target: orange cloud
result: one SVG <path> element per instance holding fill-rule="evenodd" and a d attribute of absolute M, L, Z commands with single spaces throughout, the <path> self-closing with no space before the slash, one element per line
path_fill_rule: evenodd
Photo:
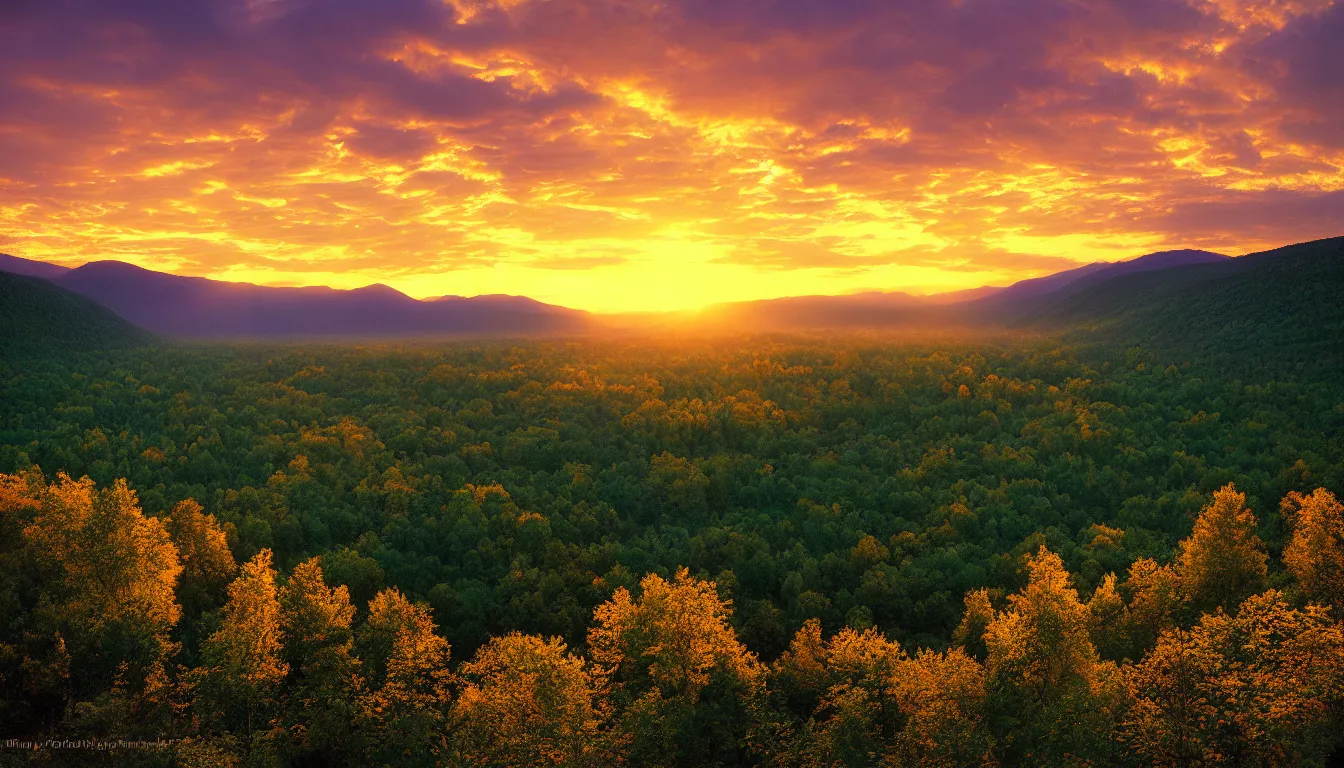
<path fill-rule="evenodd" d="M 595 310 L 675 309 L 728 300 L 877 288 L 923 292 L 1008 282 L 1080 263 L 1184 245 L 1238 252 L 1339 233 L 1344 220 L 1344 78 L 1335 46 L 1344 36 L 1344 5 L 1326 0 L 1258 3 L 1247 0 L 995 0 L 902 4 L 871 0 L 676 0 L 660 4 L 610 0 L 374 0 L 173 3 L 151 0 L 109 4 L 71 0 L 1 11 L 0 15 L 0 246 L 13 253 L 68 264 L 108 257 L 181 273 L 278 284 L 390 285 L 417 296 L 508 292 Z"/>

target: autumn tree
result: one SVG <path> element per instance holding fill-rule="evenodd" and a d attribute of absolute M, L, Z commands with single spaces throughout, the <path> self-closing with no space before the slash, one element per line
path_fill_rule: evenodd
<path fill-rule="evenodd" d="M 584 660 L 570 653 L 559 638 L 546 639 L 512 632 L 492 640 L 457 671 L 466 684 L 454 707 L 457 763 L 474 766 L 508 766 L 544 768 L 610 765 L 615 759 L 608 735 L 600 729 L 605 714 L 600 710 L 595 677 Z"/>
<path fill-rule="evenodd" d="M 1186 600 L 1177 571 L 1171 565 L 1159 565 L 1151 558 L 1141 558 L 1132 563 L 1120 592 L 1129 597 L 1123 616 L 1123 623 L 1118 629 L 1126 648 L 1124 655 L 1131 660 L 1137 660 L 1154 647 L 1161 632 L 1173 626 L 1177 615 L 1181 612 Z"/>
<path fill-rule="evenodd" d="M 354 640 L 351 624 L 355 611 L 345 586 L 327 587 L 317 557 L 297 565 L 279 594 L 284 645 L 283 655 L 290 670 L 287 724 L 289 745 L 303 760 L 331 763 L 347 761 L 356 756 L 358 748 L 352 723 L 357 719 L 355 703 L 361 690 L 360 663 L 354 654 Z"/>
<path fill-rule="evenodd" d="M 163 522 L 177 548 L 183 569 L 178 586 L 178 595 L 190 614 L 217 605 L 217 598 L 237 570 L 237 565 L 227 543 L 224 532 L 213 515 L 207 514 L 196 501 L 189 499 L 177 503 Z"/>
<path fill-rule="evenodd" d="M 986 630 L 987 662 L 987 683 L 1003 752 L 1017 761 L 1042 765 L 1062 765 L 1098 758 L 1105 753 L 1114 683 L 1113 666 L 1100 663 L 1089 632 L 1090 612 L 1081 602 L 1059 557 L 1042 546 L 1037 555 L 1028 558 L 1029 582 L 1021 592 L 1009 596 L 1007 609 L 999 614 Z"/>
<path fill-rule="evenodd" d="M 1087 604 L 1089 633 L 1094 646 L 1101 657 L 1114 661 L 1119 661 L 1125 657 L 1129 649 L 1124 630 L 1126 619 L 1127 607 L 1116 586 L 1116 574 L 1108 574 L 1097 587 Z"/>
<path fill-rule="evenodd" d="M 887 753 L 887 764 L 913 768 L 978 768 L 997 765 L 997 760 L 987 715 L 987 697 L 984 668 L 959 648 L 942 653 L 926 649 L 904 663 L 890 682 L 904 720 L 904 725 L 894 745 Z"/>
<path fill-rule="evenodd" d="M 821 641 L 820 624 L 812 619 L 799 630 L 788 651 L 772 667 L 772 678 L 795 690 L 807 691 L 815 702 L 808 718 L 787 751 L 787 759 L 798 764 L 831 764 L 854 765 L 878 764 L 900 730 L 903 717 L 893 685 L 905 656 L 898 645 L 871 627 L 862 631 L 847 627 L 827 641 Z"/>
<path fill-rule="evenodd" d="M 1192 609 L 1197 612 L 1211 612 L 1220 608 L 1230 612 L 1244 599 L 1264 588 L 1267 574 L 1267 559 L 1262 542 L 1256 533 L 1256 518 L 1245 505 L 1246 497 L 1230 484 L 1215 492 L 1211 503 L 1202 509 L 1190 537 L 1181 542 L 1177 570 Z"/>
<path fill-rule="evenodd" d="M 1264 766 L 1274 768 L 1319 763 L 1339 741 L 1331 714 L 1344 695 L 1344 631 L 1320 606 L 1293 609 L 1280 592 L 1272 591 L 1246 599 L 1234 616 L 1222 613 L 1205 614 L 1193 630 L 1167 630 L 1151 654 L 1125 673 L 1132 703 L 1118 729 L 1123 739 L 1142 757 L 1144 764 L 1161 768 L 1194 765 Z"/>
<path fill-rule="evenodd" d="M 26 522 L 22 529 L 23 567 L 40 591 L 25 641 L 29 684 L 40 691 L 60 684 L 67 702 L 107 694 L 113 698 L 89 705 L 104 712 L 99 716 L 87 711 L 84 716 L 122 721 L 119 726 L 133 726 L 166 678 L 166 666 L 178 648 L 169 636 L 182 613 L 173 593 L 181 569 L 176 550 L 159 520 L 142 515 L 136 495 L 123 480 L 100 490 L 87 478 L 76 482 L 63 473 L 48 486 L 36 468 L 23 477 L 0 477 L 0 504 Z"/>
<path fill-rule="evenodd" d="M 431 765 L 447 750 L 446 725 L 450 702 L 449 643 L 435 632 L 435 625 L 428 607 L 412 602 L 396 589 L 386 589 L 376 595 L 369 605 L 369 615 L 359 640 L 362 658 L 367 666 L 368 689 L 359 699 L 362 719 L 370 736 L 372 756 L 376 761 L 412 765 Z"/>
<path fill-rule="evenodd" d="M 991 603 L 989 591 L 985 589 L 978 589 L 967 593 L 964 599 L 965 610 L 962 620 L 954 632 L 953 641 L 969 655 L 983 662 L 987 655 L 987 649 L 985 643 L 985 634 L 988 627 L 995 618 L 995 611 Z"/>
<path fill-rule="evenodd" d="M 1337 618 L 1344 616 L 1344 508 L 1333 494 L 1322 487 L 1307 496 L 1292 491 L 1282 502 L 1283 515 L 1292 524 L 1292 536 L 1283 553 L 1284 564 L 1297 580 L 1297 588 L 1305 599 L 1323 605 L 1333 606 Z"/>
<path fill-rule="evenodd" d="M 282 657 L 283 631 L 271 551 L 263 550 L 242 566 L 238 577 L 228 586 L 228 598 L 222 610 L 220 626 L 202 645 L 203 668 L 199 669 L 196 701 L 198 713 L 209 728 L 242 731 L 244 749 L 250 753 L 255 749 L 273 751 L 274 724 L 272 718 L 279 713 L 280 687 L 290 670 Z"/>
<path fill-rule="evenodd" d="M 759 692 L 762 677 L 759 662 L 739 641 L 729 622 L 731 604 L 718 596 L 714 583 L 692 578 L 684 567 L 669 581 L 652 573 L 641 580 L 638 600 L 622 587 L 594 612 L 595 624 L 588 633 L 589 648 L 596 664 L 610 680 L 623 727 L 632 740 L 630 758 L 637 765 L 726 764 L 738 761 L 747 727 L 750 700 Z"/>

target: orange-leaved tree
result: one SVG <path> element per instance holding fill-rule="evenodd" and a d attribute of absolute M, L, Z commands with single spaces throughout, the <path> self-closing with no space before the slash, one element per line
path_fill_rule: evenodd
<path fill-rule="evenodd" d="M 800 765 L 860 764 L 868 758 L 879 759 L 894 742 L 904 719 L 897 697 L 895 682 L 905 658 L 900 646 L 871 627 L 861 631 L 847 627 L 827 641 L 822 641 L 819 621 L 812 619 L 796 635 L 789 650 L 772 667 L 772 678 L 788 690 L 806 694 L 813 702 L 811 716 L 781 753 L 781 759 Z"/>
<path fill-rule="evenodd" d="M 447 750 L 447 722 L 451 698 L 449 665 L 450 649 L 448 642 L 437 634 L 429 607 L 412 602 L 396 589 L 385 589 L 370 601 L 368 619 L 360 638 L 361 657 L 367 666 L 368 688 L 359 700 L 363 719 L 371 739 L 371 756 L 375 761 L 408 765 L 433 765 Z"/>
<path fill-rule="evenodd" d="M 1192 630 L 1173 629 L 1164 632 L 1155 649 L 1125 675 L 1131 703 L 1118 731 L 1146 764 L 1160 768 L 1195 765 L 1223 765 L 1280 767 L 1319 764 L 1340 740 L 1332 718 L 1344 695 L 1344 630 L 1318 605 L 1296 610 L 1274 590 L 1247 599 L 1234 616 L 1221 612 L 1205 615 Z"/>
<path fill-rule="evenodd" d="M 1008 759 L 1038 765 L 1064 765 L 1101 759 L 1108 751 L 1109 718 L 1115 710 L 1117 691 L 1115 665 L 1100 661 L 1089 632 L 1090 616 L 1087 606 L 1081 603 L 1059 556 L 1042 547 L 1036 555 L 1027 559 L 1029 582 L 1021 592 L 1008 597 L 1009 606 L 986 629 L 987 658 L 986 667 L 991 708 L 1003 753 Z"/>
<path fill-rule="evenodd" d="M 514 632 L 491 640 L 457 671 L 465 683 L 454 708 L 456 761 L 469 766 L 510 766 L 543 768 L 611 765 L 618 758 L 608 733 L 601 729 L 606 716 L 599 705 L 597 682 L 586 661 L 571 653 L 559 638 L 546 639 Z"/>
<path fill-rule="evenodd" d="M 297 565 L 280 591 L 281 623 L 284 634 L 284 656 L 291 670 L 287 714 L 288 745 L 297 759 L 330 763 L 347 762 L 358 755 L 358 735 L 351 726 L 357 717 L 355 703 L 362 688 L 360 663 L 354 654 L 354 640 L 351 625 L 355 612 L 346 586 L 328 587 L 317 557 Z"/>
<path fill-rule="evenodd" d="M 1245 505 L 1246 497 L 1229 484 L 1216 492 L 1210 504 L 1202 509 L 1191 536 L 1181 542 L 1177 569 L 1184 592 L 1196 614 L 1222 609 L 1230 612 L 1247 597 L 1265 588 L 1267 572 L 1267 558 L 1264 545 L 1256 533 L 1256 518 Z"/>
<path fill-rule="evenodd" d="M 653 573 L 641 580 L 638 600 L 622 587 L 595 611 L 595 625 L 589 630 L 589 647 L 594 661 L 610 680 L 613 700 L 619 711 L 621 725 L 631 740 L 630 762 L 640 765 L 671 765 L 691 762 L 709 765 L 737 762 L 743 752 L 752 699 L 760 690 L 762 675 L 758 659 L 741 644 L 729 622 L 731 605 L 717 594 L 714 583 L 694 578 L 682 567 L 670 582 Z"/>
<path fill-rule="evenodd" d="M 1305 599 L 1319 604 L 1332 606 L 1337 619 L 1344 616 L 1344 506 L 1327 490 L 1320 488 L 1308 496 L 1293 492 L 1282 500 L 1282 510 L 1285 518 L 1291 521 L 1293 533 L 1283 553 L 1284 564 L 1297 579 L 1299 591 Z"/>
<path fill-rule="evenodd" d="M 242 731 L 244 749 L 250 754 L 257 750 L 270 755 L 275 749 L 275 718 L 279 713 L 281 687 L 289 668 L 281 657 L 282 627 L 271 551 L 264 549 L 243 565 L 237 578 L 228 587 L 228 599 L 223 608 L 220 626 L 202 645 L 203 668 L 196 670 L 198 681 L 195 702 L 198 716 L 206 724 L 207 736 L 213 730 Z"/>
<path fill-rule="evenodd" d="M 0 513 L 11 533 L 21 531 L 16 564 L 36 589 L 37 601 L 22 632 L 27 659 L 19 673 L 35 700 L 50 697 L 57 709 L 79 702 L 75 718 L 97 728 L 93 721 L 104 723 L 104 732 L 132 735 L 138 726 L 161 727 L 168 699 L 167 665 L 178 648 L 169 637 L 182 613 L 173 593 L 182 569 L 175 549 L 160 520 L 142 514 L 136 495 L 123 480 L 100 490 L 87 478 L 76 481 L 63 473 L 49 485 L 37 467 L 17 476 L 0 476 Z"/>

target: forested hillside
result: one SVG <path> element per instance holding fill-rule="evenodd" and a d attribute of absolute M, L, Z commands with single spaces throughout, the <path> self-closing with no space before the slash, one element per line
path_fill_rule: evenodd
<path fill-rule="evenodd" d="M 1270 378 L 1287 374 L 1334 378 L 1344 363 L 1344 236 L 1295 245 L 1226 261 L 1122 276 L 1059 301 L 1047 303 L 1032 316 L 1034 326 L 1070 330 L 1076 339 L 1100 339 L 1113 343 L 1143 344 L 1166 358 L 1205 360 L 1228 375 Z"/>
<path fill-rule="evenodd" d="M 109 350 L 146 342 L 150 336 L 98 304 L 54 285 L 43 279 L 0 271 L 0 357 L 24 357 L 80 350 Z"/>
<path fill-rule="evenodd" d="M 1339 509 L 1316 488 L 1344 488 L 1344 391 L 1340 384 L 1231 377 L 1194 364 L 1158 366 L 1144 349 L 1081 353 L 1044 338 L 813 341 L 762 337 L 698 342 L 533 342 L 390 347 L 192 346 L 125 350 L 78 363 L 0 364 L 3 574 L 0 637 L 3 736 L 186 737 L 173 754 L 196 763 L 535 765 L 968 765 L 1200 764 L 1303 764 L 1331 750 L 1341 676 L 1339 626 L 1319 608 L 1339 593 Z M 1173 686 L 1194 696 L 1187 711 L 1164 705 Z"/>

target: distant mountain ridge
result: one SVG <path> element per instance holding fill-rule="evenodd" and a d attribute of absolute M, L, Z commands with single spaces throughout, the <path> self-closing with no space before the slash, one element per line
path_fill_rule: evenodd
<path fill-rule="evenodd" d="M 988 287 L 922 297 L 902 292 L 871 292 L 837 296 L 815 295 L 719 304 L 698 313 L 701 322 L 727 324 L 739 330 L 810 330 L 844 328 L 876 328 L 937 323 L 948 325 L 985 325 L 1008 324 L 1037 310 L 1042 302 L 1051 302 L 1126 274 L 1160 271 L 1179 266 L 1229 261 L 1231 257 L 1207 251 L 1185 249 L 1156 252 L 1125 261 L 1092 263 L 1044 277 L 1023 280 L 1003 288 Z"/>
<path fill-rule="evenodd" d="M 7 254 L 0 253 L 0 272 L 41 278 L 51 280 L 69 271 L 69 268 L 44 262 L 20 258 Z"/>
<path fill-rule="evenodd" d="M 1010 321 L 1035 311 L 1040 300 L 1047 297 L 1049 301 L 1055 301 L 1125 275 L 1147 272 L 1158 272 L 1177 267 L 1230 261 L 1232 257 L 1204 250 L 1183 249 L 1157 252 L 1118 262 L 1099 262 L 1043 277 L 1020 281 L 990 296 L 966 304 L 966 308 L 982 321 Z"/>
<path fill-rule="evenodd" d="M 1166 349 L 1182 354 L 1224 354 L 1237 347 L 1263 349 L 1268 358 L 1280 347 L 1315 365 L 1333 358 L 1344 337 L 1344 238 L 1333 238 L 1235 258 L 1200 250 L 1161 251 L 1122 262 L 1092 264 L 1007 286 L 923 297 L 900 292 L 869 292 L 844 296 L 804 296 L 717 305 L 698 312 L 652 314 L 627 322 L 630 318 L 600 317 L 518 296 L 437 297 L 418 301 L 383 284 L 345 291 L 325 287 L 277 288 L 158 273 L 120 262 L 94 262 L 72 269 L 9 257 L 0 258 L 0 270 L 39 272 L 52 284 L 93 300 L 143 329 L 169 336 L 214 338 L 245 337 L 398 337 L 476 334 L 586 333 L 596 331 L 674 331 L 689 328 L 757 332 L 916 327 L 931 328 L 1064 330 L 1074 334 Z"/>
<path fill-rule="evenodd" d="M 1302 243 L 1217 262 L 1177 266 L 1162 271 L 1130 273 L 1041 305 L 1021 320 L 1020 327 L 1066 328 L 1070 337 L 1141 346 L 1171 359 L 1202 359 L 1220 363 L 1233 372 L 1275 371 L 1289 365 L 1336 377 L 1344 364 L 1344 236 Z"/>
<path fill-rule="evenodd" d="M 526 334 L 581 331 L 591 324 L 587 313 L 513 296 L 445 297 L 431 301 L 418 301 L 382 284 L 347 290 L 319 287 L 283 288 L 228 282 L 156 272 L 118 261 L 94 261 L 74 269 L 57 268 L 47 279 L 59 286 L 96 301 L 142 329 L 165 335 L 204 338 L 278 338 L 328 336 L 429 336 L 453 334 Z M 0 263 L 7 272 L 41 263 L 11 258 Z"/>

